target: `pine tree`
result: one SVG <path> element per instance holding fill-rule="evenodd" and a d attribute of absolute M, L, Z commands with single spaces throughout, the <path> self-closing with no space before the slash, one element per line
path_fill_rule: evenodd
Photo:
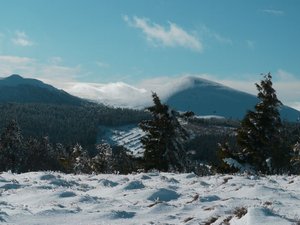
<path fill-rule="evenodd" d="M 258 96 L 259 101 L 255 106 L 255 111 L 248 111 L 244 119 L 242 120 L 241 125 L 237 132 L 237 142 L 240 147 L 239 158 L 243 161 L 248 163 L 253 166 L 258 171 L 265 173 L 272 173 L 279 170 L 284 167 L 286 156 L 283 146 L 281 135 L 282 125 L 280 117 L 279 108 L 282 104 L 277 98 L 276 92 L 272 85 L 272 75 L 269 73 L 263 76 L 265 77 L 260 83 L 256 85 L 258 92 L 257 98 Z"/>
<path fill-rule="evenodd" d="M 112 149 L 110 145 L 107 143 L 106 142 L 96 145 L 97 155 L 91 159 L 91 166 L 92 172 L 99 173 L 108 173 L 112 172 Z"/>
<path fill-rule="evenodd" d="M 296 142 L 292 147 L 292 156 L 290 161 L 291 167 L 291 172 L 295 174 L 300 174 L 300 138 L 299 137 L 299 141 Z"/>
<path fill-rule="evenodd" d="M 89 173 L 90 171 L 90 162 L 88 154 L 86 150 L 82 148 L 82 146 L 78 143 L 74 146 L 72 154 L 73 164 L 73 169 L 74 173 Z"/>
<path fill-rule="evenodd" d="M 1 163 L 0 168 L 0 169 L 5 171 L 10 170 L 13 172 L 23 172 L 25 163 L 27 160 L 27 155 L 23 147 L 23 138 L 21 134 L 21 130 L 18 124 L 15 120 L 12 120 L 8 125 L 4 131 L 1 136 L 0 158 Z"/>
<path fill-rule="evenodd" d="M 30 171 L 49 170 L 55 170 L 54 166 L 57 162 L 57 159 L 51 154 L 53 151 L 52 145 L 51 145 L 47 136 L 40 139 L 36 139 L 31 137 L 28 139 L 24 141 L 24 146 L 26 150 L 28 157 L 28 161 L 26 164 L 26 171 Z"/>
<path fill-rule="evenodd" d="M 128 149 L 127 149 L 123 146 L 114 146 L 112 152 L 112 167 L 115 172 L 122 174 L 127 174 L 133 172 L 134 168 L 134 164 L 133 162 L 134 160 L 132 154 L 131 156 Z"/>
<path fill-rule="evenodd" d="M 145 150 L 144 155 L 145 165 L 146 169 L 157 169 L 163 171 L 169 171 L 173 170 L 178 171 L 185 171 L 187 168 L 187 155 L 183 145 L 188 136 L 186 131 L 182 128 L 177 119 L 174 111 L 170 110 L 166 104 L 162 104 L 159 98 L 156 93 L 152 93 L 154 105 L 146 109 L 152 114 L 152 119 L 142 121 L 139 125 L 140 127 L 146 134 L 141 140 Z"/>
<path fill-rule="evenodd" d="M 227 142 L 223 142 L 225 143 L 218 143 L 217 158 L 219 162 L 217 162 L 216 168 L 217 172 L 222 173 L 233 173 L 238 171 L 238 168 L 236 168 L 231 164 L 228 163 L 228 160 L 234 160 L 235 157 L 232 151 L 229 146 L 229 143 Z"/>

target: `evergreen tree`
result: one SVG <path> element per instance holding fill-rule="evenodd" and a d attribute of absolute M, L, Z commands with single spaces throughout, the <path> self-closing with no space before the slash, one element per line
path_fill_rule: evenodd
<path fill-rule="evenodd" d="M 290 161 L 291 165 L 291 172 L 296 174 L 300 174 L 300 139 L 299 137 L 299 141 L 298 141 L 293 145 L 292 149 L 293 153 L 292 151 L 292 156 Z"/>
<path fill-rule="evenodd" d="M 218 161 L 215 166 L 217 171 L 217 172 L 224 173 L 233 173 L 238 171 L 238 168 L 236 168 L 231 164 L 228 163 L 228 160 L 234 160 L 235 157 L 234 154 L 230 148 L 228 142 L 224 142 L 226 143 L 218 143 L 217 157 Z"/>
<path fill-rule="evenodd" d="M 249 111 L 241 122 L 241 126 L 237 131 L 237 142 L 240 147 L 239 158 L 243 161 L 248 163 L 253 166 L 257 171 L 261 171 L 263 173 L 270 173 L 277 172 L 285 166 L 287 153 L 285 153 L 281 136 L 282 126 L 279 112 L 279 108 L 282 104 L 277 98 L 275 89 L 272 86 L 272 75 L 269 73 L 263 76 L 265 77 L 260 83 L 256 85 L 258 92 L 257 98 L 258 96 L 259 101 L 255 106 L 255 111 Z"/>
<path fill-rule="evenodd" d="M 185 150 L 183 145 L 186 140 L 188 136 L 186 131 L 182 128 L 177 119 L 174 111 L 170 110 L 166 104 L 162 104 L 159 98 L 156 93 L 152 93 L 154 105 L 146 109 L 151 113 L 153 119 L 142 121 L 139 125 L 142 130 L 146 133 L 144 137 L 141 140 L 145 150 L 144 154 L 145 166 L 147 170 L 154 168 L 163 171 L 183 171 L 187 170 L 188 163 L 187 160 L 187 154 Z"/>
<path fill-rule="evenodd" d="M 28 161 L 26 164 L 26 171 L 30 171 L 49 170 L 53 170 L 57 169 L 58 164 L 57 159 L 54 155 L 53 150 L 53 148 L 49 141 L 48 137 L 43 137 L 42 139 L 29 138 L 29 139 L 24 141 L 24 146 L 26 150 L 28 157 Z"/>
<path fill-rule="evenodd" d="M 90 162 L 88 154 L 86 150 L 82 148 L 82 146 L 78 143 L 74 146 L 72 154 L 73 165 L 73 169 L 74 173 L 89 173 L 90 171 Z"/>
<path fill-rule="evenodd" d="M 108 173 L 112 172 L 112 150 L 111 146 L 107 143 L 103 142 L 105 143 L 103 143 L 96 145 L 97 155 L 91 159 L 91 168 L 93 172 L 98 173 Z"/>
<path fill-rule="evenodd" d="M 25 150 L 24 152 L 23 143 L 23 138 L 21 134 L 21 130 L 18 124 L 15 120 L 12 120 L 8 125 L 4 131 L 1 136 L 0 158 L 1 166 L 0 164 L 0 169 L 5 171 L 10 170 L 13 172 L 23 172 L 24 168 L 24 166 L 27 160 L 27 156 Z"/>
<path fill-rule="evenodd" d="M 133 157 L 129 154 L 129 150 L 127 149 L 123 146 L 116 146 L 113 148 L 112 155 L 112 164 L 113 170 L 119 173 L 123 174 L 127 174 L 133 172 L 134 168 L 134 161 Z"/>

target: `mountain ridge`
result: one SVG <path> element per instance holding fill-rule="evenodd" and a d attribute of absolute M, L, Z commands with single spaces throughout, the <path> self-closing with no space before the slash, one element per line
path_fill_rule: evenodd
<path fill-rule="evenodd" d="M 19 85 L 31 85 L 46 88 L 50 90 L 54 90 L 55 88 L 52 86 L 41 81 L 37 79 L 29 78 L 24 78 L 21 76 L 17 74 L 13 74 L 9 76 L 4 78 L 0 79 L 0 86 L 8 86 L 15 87 Z"/>
<path fill-rule="evenodd" d="M 28 78 L 24 78 L 17 74 L 13 74 L 13 75 L 0 79 L 0 103 L 6 103 L 10 102 L 19 103 L 43 103 L 56 104 L 77 105 L 81 105 L 88 101 L 82 99 L 74 96 L 68 93 L 63 90 L 58 89 L 37 79 Z"/>
<path fill-rule="evenodd" d="M 197 115 L 214 115 L 234 119 L 242 119 L 248 110 L 253 110 L 255 105 L 258 101 L 256 96 L 224 85 L 216 82 L 195 76 L 184 76 L 173 80 L 161 81 L 157 79 L 156 83 L 148 85 L 148 91 L 144 88 L 138 88 L 128 85 L 123 89 L 121 84 L 115 85 L 112 84 L 107 88 L 100 84 L 93 86 L 86 85 L 82 89 L 85 95 L 90 90 L 97 93 L 98 102 L 110 106 L 126 108 L 137 108 L 134 104 L 138 104 L 139 108 L 146 107 L 152 105 L 150 89 L 158 93 L 161 99 L 172 108 L 179 111 L 192 111 Z M 14 74 L 8 77 L 0 79 L 0 103 L 14 102 L 21 103 L 46 103 L 57 104 L 80 105 L 90 102 L 85 98 L 76 97 L 63 90 L 58 89 L 37 79 L 24 78 L 16 74 Z M 280 110 L 282 119 L 293 122 L 296 122 L 300 115 L 300 111 L 284 105 Z M 80 97 L 80 84 L 76 93 L 70 92 Z M 91 98 L 90 100 L 96 100 Z"/>

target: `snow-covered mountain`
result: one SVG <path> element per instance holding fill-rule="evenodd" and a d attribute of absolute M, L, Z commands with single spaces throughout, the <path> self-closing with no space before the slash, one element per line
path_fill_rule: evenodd
<path fill-rule="evenodd" d="M 299 224 L 300 206 L 300 176 L 266 176 L 262 177 L 246 175 L 220 175 L 199 177 L 192 173 L 188 174 L 160 173 L 156 172 L 125 175 L 107 174 L 94 175 L 96 174 L 82 175 L 67 174 L 52 172 L 35 172 L 19 174 L 5 172 L 0 174 L 0 224 L 45 225 L 57 224 L 64 225 L 80 224 L 85 225 L 111 225 L 172 224 L 178 224 L 194 225 L 203 224 L 218 225 L 222 224 L 241 225 L 294 225 Z"/>
<path fill-rule="evenodd" d="M 157 92 L 161 99 L 173 108 L 179 111 L 192 111 L 198 115 L 215 115 L 222 116 L 227 118 L 240 119 L 244 116 L 246 111 L 253 108 L 257 101 L 256 96 L 224 86 L 224 85 L 195 76 L 185 76 L 173 79 L 162 78 L 143 83 L 138 88 L 121 82 L 106 84 L 99 84 L 77 83 L 66 89 L 67 92 L 58 89 L 39 80 L 24 78 L 18 75 L 12 75 L 9 77 L 0 79 L 0 102 L 45 103 L 80 105 L 85 101 L 75 96 L 93 100 L 112 106 L 131 108 L 143 108 L 152 105 L 151 91 Z M 299 118 L 300 112 L 284 105 L 281 110 L 282 118 L 291 121 L 295 121 Z"/>
<path fill-rule="evenodd" d="M 252 110 L 258 100 L 256 96 L 226 86 L 197 76 L 183 76 L 175 79 L 165 78 L 159 78 L 146 81 L 136 87 L 121 82 L 106 84 L 85 84 L 79 83 L 66 90 L 72 94 L 83 97 L 95 100 L 102 103 L 115 106 L 133 108 L 142 108 L 152 105 L 151 91 L 156 92 L 162 100 L 177 110 L 182 111 L 192 111 L 198 115 L 216 115 L 228 118 L 239 119 L 243 118 L 247 110 Z M 282 118 L 291 121 L 296 121 L 300 114 L 300 112 L 287 106 L 283 106 L 281 112 Z"/>
<path fill-rule="evenodd" d="M 240 91 L 227 87 L 218 83 L 213 82 L 205 79 L 194 77 L 186 77 L 186 84 L 184 88 L 178 89 L 171 94 L 166 100 L 167 104 L 176 109 L 182 111 L 192 111 L 198 115 L 216 115 L 223 116 L 227 118 L 239 119 L 243 118 L 247 110 L 253 110 L 255 105 L 258 100 L 256 96 Z M 285 106 L 283 106 L 280 111 L 282 118 L 291 121 L 296 121 L 300 114 L 300 112 L 292 108 Z"/>

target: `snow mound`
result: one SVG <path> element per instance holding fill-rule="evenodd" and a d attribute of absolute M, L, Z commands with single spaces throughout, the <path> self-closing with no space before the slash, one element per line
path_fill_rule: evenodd
<path fill-rule="evenodd" d="M 127 190 L 140 189 L 141 189 L 145 187 L 141 181 L 132 181 L 123 189 Z"/>
<path fill-rule="evenodd" d="M 101 184 L 106 187 L 114 187 L 118 185 L 118 183 L 107 179 L 102 179 L 98 182 Z"/>
<path fill-rule="evenodd" d="M 215 195 L 207 195 L 209 196 L 204 196 L 200 198 L 200 201 L 203 202 L 208 202 L 219 201 L 220 199 L 221 198 Z"/>
<path fill-rule="evenodd" d="M 291 221 L 277 214 L 271 210 L 267 208 L 257 207 L 252 207 L 248 209 L 248 212 L 243 219 L 244 222 L 247 222 L 247 224 L 251 224 L 260 225 L 269 224 L 278 225 L 291 224 Z"/>
<path fill-rule="evenodd" d="M 20 174 L 0 173 L 0 224 L 45 225 L 53 224 L 68 225 L 78 224 L 85 225 L 99 225 L 120 224 L 125 225 L 156 224 L 209 224 L 216 225 L 220 224 L 243 225 L 293 225 L 299 223 L 300 207 L 300 176 L 273 176 L 255 177 L 247 175 L 220 175 L 201 177 L 191 174 L 160 173 L 156 170 L 149 173 L 122 175 L 113 174 L 89 175 L 78 175 L 53 172 L 35 172 Z"/>
<path fill-rule="evenodd" d="M 165 201 L 167 202 L 172 200 L 176 200 L 181 196 L 178 193 L 172 190 L 167 189 L 163 188 L 160 189 L 152 194 L 149 198 L 148 196 L 148 200 L 155 201 Z"/>

